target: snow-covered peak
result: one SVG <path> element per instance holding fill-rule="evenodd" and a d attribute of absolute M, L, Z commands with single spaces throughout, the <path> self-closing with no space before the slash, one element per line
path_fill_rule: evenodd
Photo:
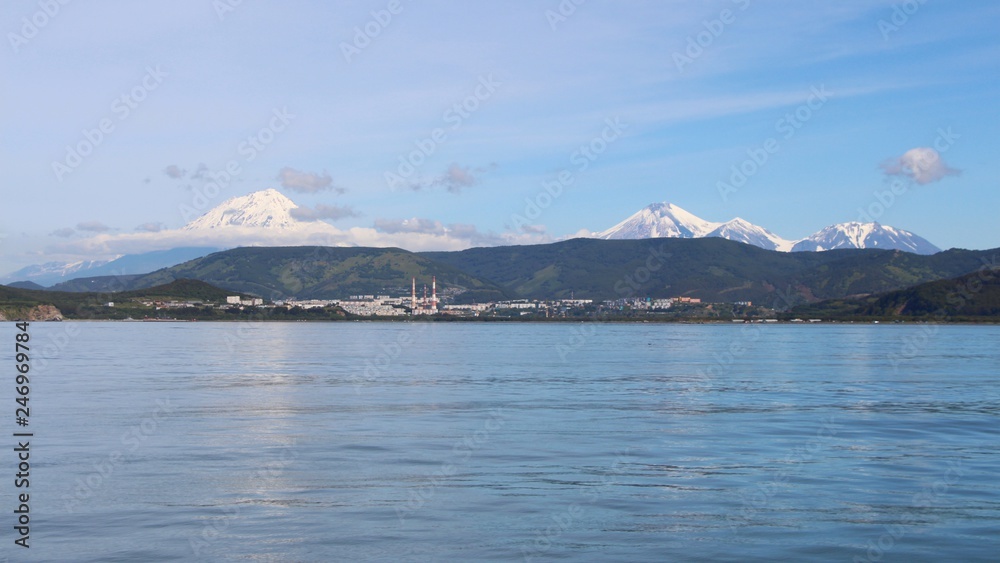
<path fill-rule="evenodd" d="M 874 223 L 853 222 L 830 226 L 807 238 L 795 241 L 786 239 L 764 228 L 738 217 L 724 223 L 711 222 L 700 218 L 673 204 L 665 202 L 651 204 L 610 229 L 592 234 L 595 238 L 608 239 L 687 238 L 717 237 L 778 251 L 820 251 L 841 248 L 873 248 L 899 250 L 920 254 L 934 254 L 941 250 L 924 239 L 908 231 Z"/>
<path fill-rule="evenodd" d="M 666 237 L 671 238 L 696 238 L 704 236 L 720 225 L 706 221 L 675 205 L 667 202 L 651 204 L 610 229 L 593 234 L 596 238 L 607 239 L 637 239 Z"/>
<path fill-rule="evenodd" d="M 819 251 L 843 248 L 873 248 L 901 250 L 918 254 L 934 254 L 941 250 L 926 240 L 908 231 L 888 226 L 884 226 L 876 222 L 872 223 L 849 222 L 830 226 L 798 242 L 792 247 L 791 251 Z"/>
<path fill-rule="evenodd" d="M 69 262 L 49 262 L 42 264 L 25 267 L 0 278 L 0 283 L 5 284 L 18 281 L 31 281 L 46 286 L 80 275 L 109 263 L 122 256 L 118 255 L 109 259 L 97 260 L 88 260 Z"/>
<path fill-rule="evenodd" d="M 242 196 L 230 198 L 185 226 L 184 230 L 204 230 L 237 227 L 245 227 L 278 230 L 294 229 L 303 223 L 292 216 L 291 211 L 299 206 L 275 189 L 267 189 Z"/>
<path fill-rule="evenodd" d="M 752 245 L 771 250 L 789 251 L 795 243 L 784 239 L 778 235 L 764 228 L 738 217 L 723 224 L 704 236 L 723 238 Z"/>

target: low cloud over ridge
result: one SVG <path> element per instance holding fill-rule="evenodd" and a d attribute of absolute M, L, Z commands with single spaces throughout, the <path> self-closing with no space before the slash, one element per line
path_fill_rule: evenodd
<path fill-rule="evenodd" d="M 313 221 L 326 219 L 335 221 L 340 219 L 352 217 L 357 217 L 361 215 L 349 206 L 342 206 L 318 204 L 314 208 L 300 207 L 289 210 L 290 215 L 294 218 L 301 221 Z"/>

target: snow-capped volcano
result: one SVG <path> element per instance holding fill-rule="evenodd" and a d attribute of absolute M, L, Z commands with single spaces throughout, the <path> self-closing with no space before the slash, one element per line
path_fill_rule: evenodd
<path fill-rule="evenodd" d="M 219 245 L 291 245 L 314 244 L 339 245 L 343 244 L 344 233 L 323 220 L 297 218 L 295 212 L 300 207 L 275 189 L 266 189 L 241 196 L 230 198 L 184 226 L 181 231 L 195 236 L 199 239 Z"/>
<path fill-rule="evenodd" d="M 766 229 L 740 218 L 736 218 L 724 223 L 716 223 L 702 219 L 673 204 L 664 202 L 651 204 L 610 229 L 593 234 L 594 238 L 607 239 L 685 238 L 719 237 L 776 251 L 820 251 L 841 248 L 873 248 L 899 250 L 920 254 L 933 254 L 940 251 L 937 247 L 911 232 L 874 223 L 846 223 L 830 226 L 808 237 L 795 241 L 786 239 Z"/>
<path fill-rule="evenodd" d="M 665 202 L 651 204 L 610 229 L 594 234 L 595 238 L 606 239 L 683 238 L 699 238 L 705 236 L 723 224 L 704 220 L 675 205 Z"/>
<path fill-rule="evenodd" d="M 816 251 L 843 248 L 873 248 L 901 250 L 918 254 L 934 254 L 941 251 L 936 246 L 911 232 L 874 223 L 849 222 L 830 226 L 794 244 L 791 251 Z"/>
<path fill-rule="evenodd" d="M 665 202 L 651 204 L 610 229 L 594 234 L 596 238 L 609 239 L 682 238 L 718 237 L 754 245 L 767 249 L 788 251 L 794 243 L 786 240 L 764 228 L 739 218 L 723 223 L 707 221 L 673 204 Z"/>
<path fill-rule="evenodd" d="M 722 224 L 705 236 L 723 238 L 748 244 L 771 250 L 789 251 L 794 243 L 785 239 L 762 227 L 755 225 L 738 217 L 730 221 Z"/>
<path fill-rule="evenodd" d="M 230 198 L 185 226 L 183 230 L 205 230 L 237 227 L 274 230 L 292 230 L 309 223 L 294 219 L 291 211 L 299 206 L 275 189 L 267 189 L 242 196 Z"/>

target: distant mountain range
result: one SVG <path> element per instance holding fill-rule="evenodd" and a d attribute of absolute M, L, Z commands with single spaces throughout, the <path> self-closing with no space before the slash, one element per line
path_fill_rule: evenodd
<path fill-rule="evenodd" d="M 52 262 L 39 266 L 30 266 L 11 273 L 0 279 L 0 284 L 14 286 L 14 282 L 29 282 L 43 287 L 52 286 L 82 277 L 143 274 L 203 256 L 219 250 L 219 248 L 205 247 L 183 247 L 168 250 L 121 256 L 109 261 L 97 261 L 77 262 L 71 264 Z M 30 290 L 30 286 L 20 285 Z"/>
<path fill-rule="evenodd" d="M 339 233 L 333 227 L 322 221 L 297 219 L 292 215 L 299 206 L 275 189 L 268 189 L 241 196 L 229 198 L 183 227 L 181 231 L 191 234 L 194 239 L 225 240 L 226 233 L 239 232 L 246 241 L 258 235 L 260 245 L 280 244 L 284 241 L 297 241 L 298 245 L 317 239 L 324 240 Z M 28 281 L 44 286 L 52 286 L 82 277 L 144 274 L 204 256 L 232 245 L 218 246 L 193 246 L 121 256 L 111 260 L 66 263 L 54 262 L 26 267 L 0 278 L 0 284 Z"/>
<path fill-rule="evenodd" d="M 653 203 L 605 231 L 594 233 L 594 237 L 607 240 L 662 238 L 723 238 L 771 250 L 787 252 L 820 251 L 849 248 L 862 249 L 875 248 L 889 250 L 897 250 L 928 255 L 942 251 L 926 240 L 908 231 L 874 223 L 849 222 L 830 226 L 806 238 L 796 241 L 787 240 L 766 229 L 739 218 L 723 223 L 706 221 L 672 203 Z"/>
<path fill-rule="evenodd" d="M 0 278 L 0 284 L 8 285 L 14 282 L 32 282 L 42 286 L 46 286 L 77 277 L 88 275 L 99 275 L 92 272 L 114 260 L 91 260 L 89 261 L 63 262 L 48 262 L 23 268 Z"/>
<path fill-rule="evenodd" d="M 715 237 L 691 239 L 668 238 L 637 240 L 578 239 L 542 245 L 473 248 L 464 251 L 415 253 L 399 249 L 316 247 L 250 247 L 226 250 L 145 275 L 78 279 L 60 286 L 61 290 L 110 291 L 142 289 L 181 279 L 196 279 L 234 292 L 253 293 L 268 298 L 342 298 L 357 294 L 408 295 L 411 277 L 422 285 L 436 275 L 439 295 L 453 296 L 459 304 L 513 298 L 561 299 L 568 298 L 603 300 L 633 297 L 695 297 L 710 302 L 748 301 L 780 309 L 816 301 L 885 292 L 972 272 L 999 251 L 950 250 L 929 256 L 872 249 L 844 249 L 825 252 L 775 252 Z"/>
<path fill-rule="evenodd" d="M 954 249 L 931 255 L 873 249 L 842 249 L 823 252 L 775 252 L 715 237 L 690 239 L 668 238 L 636 240 L 611 240 L 577 239 L 545 245 L 476 248 L 455 252 L 428 252 L 421 255 L 454 267 L 478 278 L 492 281 L 517 297 L 610 299 L 633 296 L 654 298 L 683 296 L 700 298 L 710 302 L 748 301 L 781 309 L 797 304 L 895 290 L 926 282 L 955 277 L 973 271 L 996 256 L 999 250 L 975 251 Z"/>
<path fill-rule="evenodd" d="M 439 292 L 467 300 L 497 300 L 510 297 L 550 299 L 574 295 L 578 298 L 692 296 L 711 301 L 753 300 L 757 304 L 787 310 L 780 318 L 855 320 L 889 319 L 974 322 L 995 322 L 1000 316 L 1000 269 L 995 260 L 1000 249 L 989 251 L 950 250 L 931 256 L 876 250 L 836 250 L 828 252 L 778 253 L 717 238 L 608 241 L 579 239 L 547 245 L 474 249 L 458 252 L 416 254 L 397 249 L 311 247 L 245 248 L 220 252 L 145 276 L 130 276 L 124 281 L 137 288 L 109 294 L 98 288 L 106 278 L 90 279 L 95 292 L 67 292 L 0 287 L 0 320 L 18 318 L 45 320 L 57 318 L 139 318 L 150 313 L 128 303 L 137 299 L 219 301 L 247 286 L 265 297 L 277 298 L 294 289 L 301 297 L 341 296 L 351 292 L 379 294 L 405 292 L 408 278 L 437 275 Z M 211 320 L 239 320 L 240 316 L 195 306 L 184 310 L 183 316 Z M 268 315 L 275 320 L 331 319 L 343 318 L 325 311 L 309 316 L 277 312 Z M 220 280 L 225 289 L 188 276 Z M 729 308 L 716 309 L 724 318 Z M 496 277 L 497 283 L 485 279 L 486 274 Z M 106 301 L 115 301 L 115 307 L 105 307 Z M 937 280 L 915 284 L 914 280 Z M 113 286 L 122 287 L 121 277 Z"/>
<path fill-rule="evenodd" d="M 0 278 L 0 283 L 28 282 L 63 291 L 94 291 L 105 285 L 100 279 L 113 276 L 122 281 L 204 257 L 223 248 L 231 248 L 237 240 L 243 245 L 274 247 L 308 245 L 331 247 L 344 246 L 344 232 L 317 218 L 314 210 L 300 208 L 290 199 L 274 189 L 268 189 L 228 199 L 172 234 L 183 233 L 178 239 L 205 242 L 219 246 L 187 246 L 166 250 L 121 256 L 109 261 L 52 262 L 22 269 Z M 927 255 L 939 252 L 938 248 L 913 233 L 877 224 L 846 223 L 832 226 L 799 241 L 787 240 L 766 229 L 739 218 L 723 223 L 709 222 L 671 203 L 657 203 L 646 207 L 610 229 L 591 235 L 596 238 L 608 240 L 669 238 L 687 239 L 721 238 L 769 250 L 798 252 L 843 249 L 875 249 L 898 250 Z M 281 286 L 283 291 L 292 291 L 292 286 Z"/>

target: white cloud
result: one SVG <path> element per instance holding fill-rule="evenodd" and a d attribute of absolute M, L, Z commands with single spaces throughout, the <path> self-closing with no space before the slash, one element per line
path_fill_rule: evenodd
<path fill-rule="evenodd" d="M 901 176 L 909 178 L 918 184 L 924 185 L 938 181 L 949 175 L 960 175 L 961 171 L 949 167 L 938 152 L 934 149 L 925 147 L 918 147 L 905 152 L 902 156 L 885 161 L 881 166 L 886 175 L 895 176 Z"/>
<path fill-rule="evenodd" d="M 403 219 L 376 219 L 374 228 L 357 227 L 348 229 L 340 229 L 322 221 L 305 223 L 292 230 L 273 230 L 245 227 L 197 230 L 176 229 L 127 233 L 102 233 L 84 238 L 78 238 L 50 245 L 46 249 L 47 255 L 81 256 L 89 259 L 170 249 L 185 246 L 209 246 L 221 248 L 232 248 L 240 246 L 292 246 L 309 245 L 332 246 L 395 247 L 412 251 L 455 250 L 484 246 L 536 244 L 552 242 L 552 237 L 542 233 L 481 233 L 473 224 L 444 224 L 436 220 L 421 218 Z"/>
<path fill-rule="evenodd" d="M 54 231 L 50 234 L 54 236 L 66 238 L 72 236 L 77 231 L 69 226 L 65 228 L 61 228 Z"/>

